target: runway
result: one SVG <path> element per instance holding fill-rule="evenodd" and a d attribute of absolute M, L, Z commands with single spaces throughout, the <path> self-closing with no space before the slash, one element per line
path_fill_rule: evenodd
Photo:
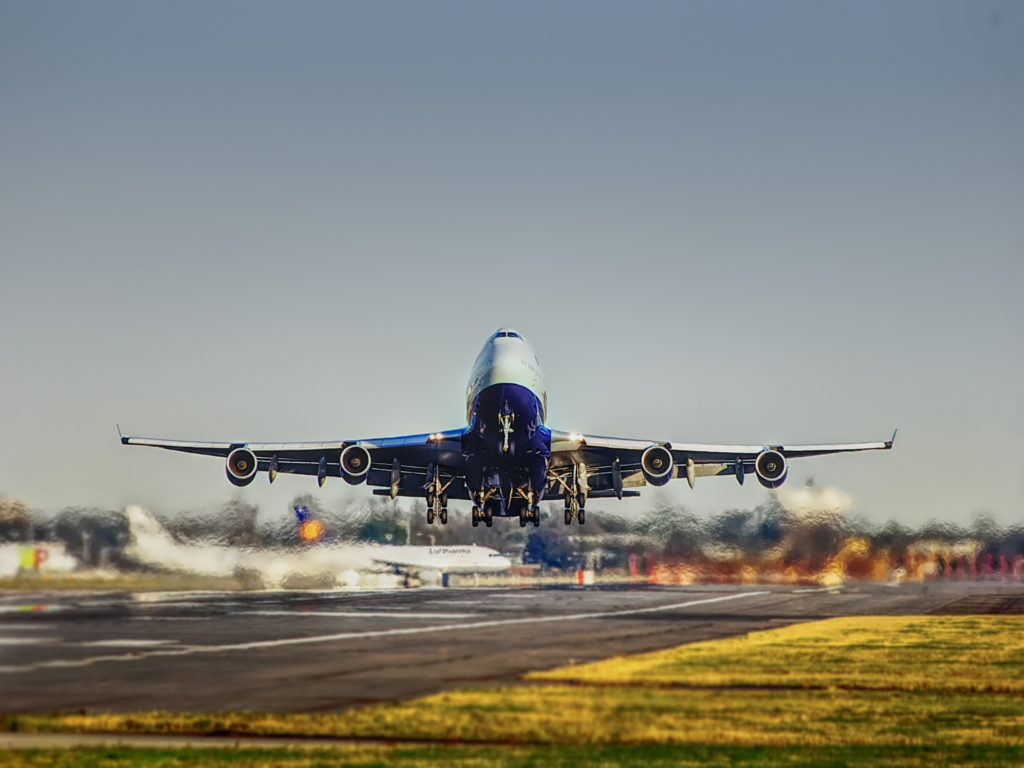
<path fill-rule="evenodd" d="M 986 582 L 949 582 L 940 584 L 858 585 L 832 589 L 752 586 L 601 586 L 537 589 L 423 589 L 374 592 L 231 592 L 4 594 L 0 600 L 0 713 L 148 710 L 312 712 L 331 711 L 431 694 L 445 689 L 516 683 L 521 673 L 836 616 L 1013 611 L 1024 605 L 1023 585 Z"/>

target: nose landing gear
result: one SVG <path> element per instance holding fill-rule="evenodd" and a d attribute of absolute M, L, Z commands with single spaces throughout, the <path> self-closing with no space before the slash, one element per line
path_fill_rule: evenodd
<path fill-rule="evenodd" d="M 515 418 L 515 414 L 510 407 L 506 399 L 503 409 L 499 412 L 498 419 L 501 431 L 504 437 L 503 445 L 501 447 L 501 452 L 506 454 L 515 455 L 515 442 L 509 440 L 514 430 L 513 425 Z"/>

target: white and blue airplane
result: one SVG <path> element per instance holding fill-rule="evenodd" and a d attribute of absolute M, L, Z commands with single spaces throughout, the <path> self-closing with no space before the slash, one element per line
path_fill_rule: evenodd
<path fill-rule="evenodd" d="M 789 459 L 857 451 L 892 449 L 894 439 L 882 442 L 817 445 L 711 445 L 601 437 L 553 430 L 546 426 L 547 396 L 536 354 L 521 334 L 510 328 L 501 328 L 487 340 L 472 369 L 466 398 L 467 427 L 434 433 L 387 438 L 299 443 L 191 442 L 121 436 L 122 443 L 225 458 L 227 478 L 236 486 L 248 486 L 259 472 L 266 472 L 272 483 L 281 472 L 316 476 L 321 487 L 328 476 L 377 487 L 376 495 L 425 497 L 428 523 L 448 523 L 448 499 L 472 500 L 472 524 L 491 526 L 494 517 L 518 517 L 520 526 L 540 525 L 539 502 L 546 498 L 563 498 L 565 524 L 584 523 L 587 499 L 638 496 L 637 487 L 662 485 L 684 476 L 692 489 L 697 477 L 733 475 L 741 485 L 750 473 L 765 487 L 776 488 L 786 480 Z"/>

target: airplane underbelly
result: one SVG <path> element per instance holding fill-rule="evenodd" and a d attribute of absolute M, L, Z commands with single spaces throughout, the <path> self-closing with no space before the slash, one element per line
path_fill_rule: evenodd
<path fill-rule="evenodd" d="M 482 390 L 472 405 L 470 427 L 463 439 L 463 449 L 466 456 L 466 472 L 467 488 L 479 505 L 484 500 L 491 502 L 492 514 L 514 515 L 533 498 L 537 503 L 544 488 L 550 452 L 550 432 L 543 424 L 543 405 L 533 390 L 516 384 L 496 384 Z"/>

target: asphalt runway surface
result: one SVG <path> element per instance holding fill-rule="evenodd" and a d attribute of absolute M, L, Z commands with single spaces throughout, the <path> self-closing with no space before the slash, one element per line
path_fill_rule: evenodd
<path fill-rule="evenodd" d="M 426 695 L 448 689 L 516 683 L 521 673 L 838 616 L 1014 612 L 1024 611 L 1024 585 L 977 582 L 947 582 L 930 584 L 859 584 L 837 588 L 744 586 L 600 586 L 533 589 L 420 589 L 373 592 L 232 592 L 1 594 L 0 604 L 0 712 L 213 711 L 325 712 Z"/>

